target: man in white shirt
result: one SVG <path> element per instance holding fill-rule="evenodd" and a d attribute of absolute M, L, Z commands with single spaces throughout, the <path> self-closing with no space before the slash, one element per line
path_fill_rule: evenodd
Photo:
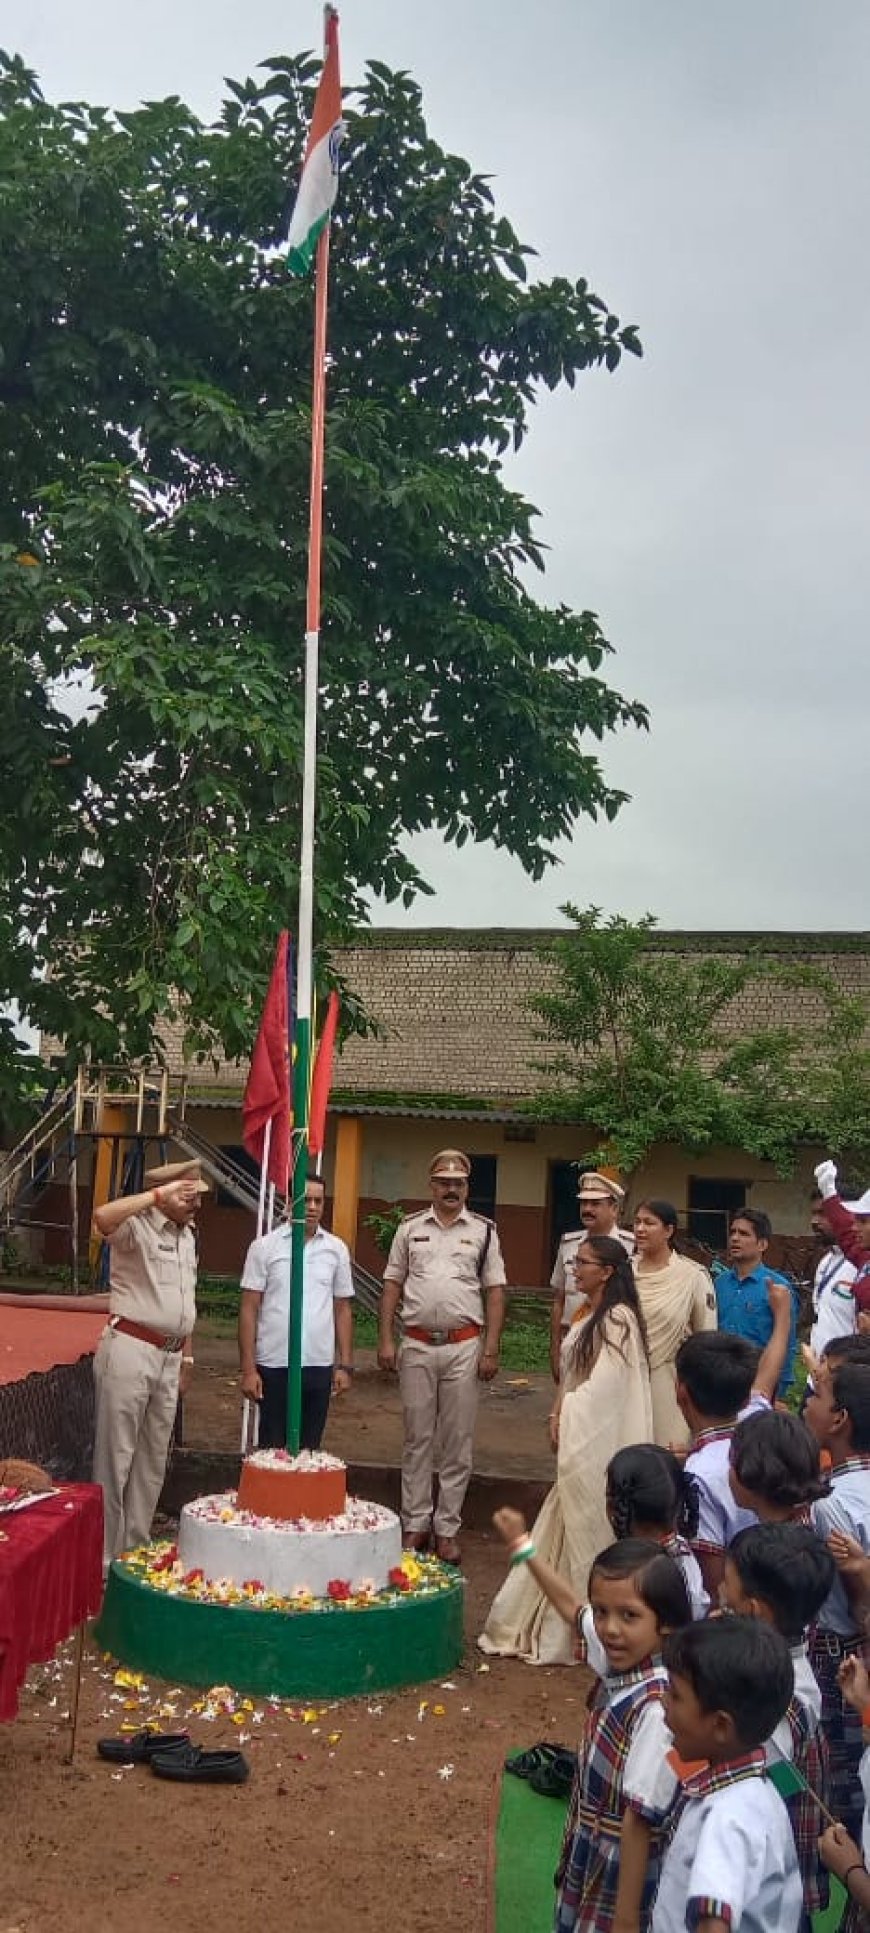
<path fill-rule="evenodd" d="M 326 1421 L 331 1393 L 341 1394 L 349 1387 L 352 1374 L 352 1300 L 354 1292 L 347 1244 L 321 1227 L 325 1203 L 325 1185 L 321 1177 L 310 1177 L 306 1184 L 302 1335 L 301 1449 L 319 1449 Z M 242 1275 L 239 1336 L 242 1393 L 260 1405 L 259 1447 L 283 1447 L 286 1439 L 291 1242 L 291 1227 L 288 1222 L 250 1244 Z"/>
<path fill-rule="evenodd" d="M 825 1212 L 825 1203 L 820 1193 L 815 1191 L 812 1199 L 811 1220 L 813 1232 L 830 1244 L 818 1265 L 813 1282 L 813 1300 L 814 1320 L 810 1335 L 810 1350 L 820 1359 L 827 1344 L 834 1337 L 856 1333 L 857 1311 L 852 1287 L 857 1271 L 836 1243 Z"/>

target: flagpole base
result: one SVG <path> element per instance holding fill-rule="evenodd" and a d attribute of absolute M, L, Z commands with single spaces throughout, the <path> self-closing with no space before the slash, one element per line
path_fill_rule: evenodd
<path fill-rule="evenodd" d="M 364 1605 L 355 1600 L 317 1599 L 312 1608 L 271 1608 L 243 1599 L 229 1604 L 195 1594 L 197 1586 L 167 1588 L 165 1562 L 170 1545 L 151 1545 L 112 1564 L 95 1637 L 100 1646 L 123 1664 L 169 1681 L 206 1689 L 219 1684 L 250 1695 L 287 1699 L 315 1699 L 359 1696 L 444 1677 L 457 1667 L 463 1654 L 464 1584 L 460 1574 L 432 1559 L 404 1561 L 408 1583 Z"/>

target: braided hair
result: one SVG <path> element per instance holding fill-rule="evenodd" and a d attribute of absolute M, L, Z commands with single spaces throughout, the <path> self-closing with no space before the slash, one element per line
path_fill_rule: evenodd
<path fill-rule="evenodd" d="M 699 1497 L 696 1482 L 672 1452 L 653 1444 L 639 1444 L 619 1450 L 608 1465 L 606 1480 L 607 1513 L 617 1539 L 638 1536 L 640 1526 L 673 1532 L 690 1542 L 697 1534 L 699 1515 Z"/>

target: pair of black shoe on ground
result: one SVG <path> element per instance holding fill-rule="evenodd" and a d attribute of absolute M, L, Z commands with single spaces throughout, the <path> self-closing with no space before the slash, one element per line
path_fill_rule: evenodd
<path fill-rule="evenodd" d="M 563 1799 L 570 1794 L 576 1768 L 576 1755 L 567 1748 L 547 1742 L 543 1742 L 505 1760 L 505 1770 L 525 1780 L 533 1791 L 543 1796 Z"/>
<path fill-rule="evenodd" d="M 241 1751 L 226 1750 L 208 1751 L 192 1743 L 188 1733 L 164 1734 L 146 1729 L 126 1738 L 108 1738 L 98 1741 L 97 1752 L 103 1759 L 120 1765 L 147 1763 L 156 1776 L 179 1782 L 242 1783 L 249 1777 L 250 1766 Z"/>

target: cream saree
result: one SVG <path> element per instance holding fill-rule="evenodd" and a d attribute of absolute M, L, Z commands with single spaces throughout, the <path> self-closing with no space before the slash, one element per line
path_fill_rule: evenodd
<path fill-rule="evenodd" d="M 652 1440 L 652 1409 L 647 1361 L 636 1320 L 629 1310 L 620 1306 L 603 1321 L 591 1370 L 583 1381 L 577 1379 L 574 1363 L 579 1324 L 569 1333 L 562 1350 L 563 1397 L 560 1417 L 556 1480 L 530 1532 L 540 1557 L 570 1579 L 580 1601 L 585 1598 L 592 1559 L 614 1539 L 605 1510 L 605 1472 L 610 1459 L 621 1447 Z M 492 1604 L 479 1644 L 485 1652 L 518 1656 L 537 1664 L 573 1663 L 576 1636 L 543 1595 L 525 1565 L 512 1569 Z"/>
<path fill-rule="evenodd" d="M 689 1431 L 677 1405 L 675 1391 L 675 1357 L 682 1342 L 692 1333 L 717 1328 L 716 1296 L 711 1279 L 702 1265 L 673 1252 L 666 1266 L 653 1272 L 638 1272 L 638 1258 L 634 1263 L 636 1284 L 648 1335 L 653 1419 L 653 1440 L 661 1446 L 685 1444 L 689 1441 Z"/>

